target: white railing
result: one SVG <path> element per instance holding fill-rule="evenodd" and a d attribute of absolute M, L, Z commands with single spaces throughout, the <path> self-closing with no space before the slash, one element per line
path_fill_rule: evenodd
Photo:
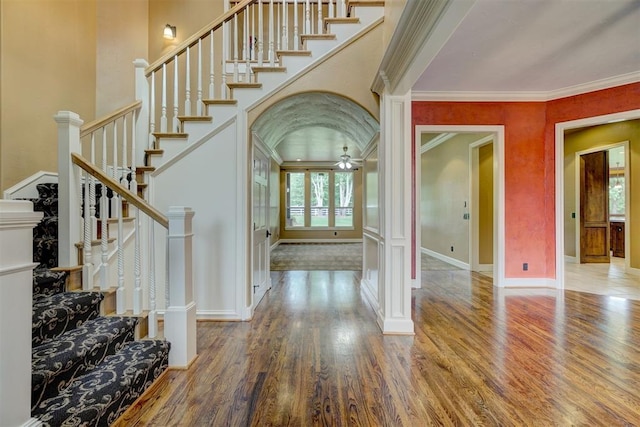
<path fill-rule="evenodd" d="M 194 312 L 192 275 L 180 272 L 191 271 L 191 235 L 183 230 L 190 230 L 193 213 L 189 208 L 170 208 L 172 221 L 138 196 L 136 174 L 136 128 L 142 102 L 138 101 L 117 111 L 105 118 L 92 122 L 81 128 L 82 122 L 76 113 L 60 111 L 54 118 L 58 124 L 59 168 L 59 265 L 71 267 L 81 262 L 83 269 L 83 288 L 106 290 L 116 286 L 116 313 L 140 315 L 144 309 L 148 311 L 149 337 L 156 337 L 158 330 L 158 311 L 171 312 L 169 319 L 165 316 L 165 337 L 172 342 L 171 366 L 186 366 L 195 356 L 195 316 L 175 315 Z M 168 254 L 155 254 L 155 244 L 141 245 L 142 241 L 154 243 L 156 223 L 167 229 L 167 241 L 185 243 L 167 245 Z M 155 277 L 155 260 L 157 256 L 170 260 L 164 288 L 157 289 Z M 94 256 L 92 248 L 99 236 L 99 256 Z M 143 277 L 143 262 L 154 273 Z M 82 257 L 77 254 L 75 243 L 82 241 Z M 161 308 L 157 306 L 159 292 L 163 296 L 164 304 Z M 101 196 L 99 202 L 96 196 L 98 188 Z M 133 225 L 125 230 L 125 222 Z M 179 278 L 171 283 L 170 276 Z M 183 318 L 194 319 L 187 323 Z M 117 229 L 114 233 L 111 224 Z M 110 273 L 115 270 L 115 277 Z"/>
<path fill-rule="evenodd" d="M 180 116 L 207 116 L 207 105 L 212 101 L 230 99 L 230 87 L 236 84 L 251 83 L 255 82 L 254 71 L 255 67 L 275 67 L 279 65 L 278 58 L 279 51 L 298 51 L 302 49 L 301 35 L 323 34 L 325 18 L 346 17 L 347 11 L 346 0 L 242 0 L 231 3 L 233 7 L 145 69 L 144 73 L 149 89 L 149 148 L 153 148 L 154 133 L 181 133 Z"/>

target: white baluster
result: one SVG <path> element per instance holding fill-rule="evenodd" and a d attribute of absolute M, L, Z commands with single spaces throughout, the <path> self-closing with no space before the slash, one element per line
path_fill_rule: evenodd
<path fill-rule="evenodd" d="M 184 116 L 191 116 L 191 105 L 190 94 L 191 90 L 190 77 L 191 72 L 190 61 L 190 48 L 188 47 L 186 48 L 185 71 L 186 75 L 185 76 L 185 93 Z"/>
<path fill-rule="evenodd" d="M 117 314 L 123 314 L 125 311 L 125 298 L 124 275 L 124 248 L 123 223 L 122 200 L 119 195 L 114 195 L 114 197 L 118 202 L 117 213 L 118 217 L 117 230 L 117 270 L 118 278 L 116 296 L 116 310 Z"/>
<path fill-rule="evenodd" d="M 100 206 L 101 238 L 101 254 L 100 277 L 100 288 L 104 290 L 108 288 L 109 284 L 108 269 L 108 243 L 107 228 L 108 206 L 109 201 L 107 195 L 107 187 L 102 182 L 101 190 L 102 190 Z M 102 144 L 102 169 L 106 174 L 107 166 L 107 151 L 106 128 L 102 127 L 102 133 L 103 137 Z"/>
<path fill-rule="evenodd" d="M 281 36 L 281 29 L 280 10 L 280 6 L 277 2 L 275 6 L 276 8 L 275 14 L 276 18 L 276 25 L 275 29 L 276 35 L 276 41 L 277 49 L 275 50 L 283 50 Z"/>
<path fill-rule="evenodd" d="M 249 25 L 249 8 L 247 7 L 244 12 L 244 26 L 243 31 L 245 62 L 245 81 L 250 83 L 251 79 L 250 51 L 249 36 L 250 38 Z"/>
<path fill-rule="evenodd" d="M 202 39 L 198 39 L 198 50 L 197 73 L 197 89 L 196 112 L 196 116 L 202 116 L 203 106 L 202 97 L 203 99 L 202 76 Z"/>
<path fill-rule="evenodd" d="M 317 34 L 321 34 L 323 32 L 322 29 L 322 21 L 323 23 L 322 14 L 322 0 L 318 0 L 318 4 L 317 11 L 318 14 L 317 19 Z"/>
<path fill-rule="evenodd" d="M 111 178 L 117 181 L 118 156 L 118 129 L 117 120 L 113 122 L 113 131 L 112 154 L 112 165 Z M 110 199 L 110 212 L 116 212 L 117 206 L 116 208 L 117 199 L 115 195 Z"/>
<path fill-rule="evenodd" d="M 149 259 L 149 305 L 148 328 L 148 334 L 149 338 L 153 338 L 157 336 L 157 321 L 156 298 L 156 289 L 155 266 L 155 222 L 151 220 L 149 222 L 149 246 L 150 250 Z"/>
<path fill-rule="evenodd" d="M 256 47 L 257 35 L 255 24 L 256 16 L 255 18 L 256 12 L 255 5 L 254 3 L 254 7 L 250 7 L 251 16 L 251 26 L 249 46 L 250 48 L 250 60 L 256 60 L 256 53 L 257 55 Z"/>
<path fill-rule="evenodd" d="M 333 18 L 334 16 L 334 7 L 333 0 L 329 0 L 328 11 L 328 16 L 329 18 Z"/>
<path fill-rule="evenodd" d="M 259 30 L 258 35 L 259 37 L 257 41 L 258 43 L 258 52 L 257 50 L 258 65 L 259 67 L 263 66 L 263 47 L 264 49 L 263 42 L 263 9 L 262 0 L 259 0 L 258 5 L 258 26 Z"/>
<path fill-rule="evenodd" d="M 238 72 L 239 74 L 238 63 L 238 33 L 237 14 L 234 15 L 233 39 L 233 64 L 234 68 L 233 73 L 233 82 L 239 82 L 239 77 Z"/>
<path fill-rule="evenodd" d="M 222 65 L 221 93 L 221 99 L 227 99 L 228 94 L 227 89 L 227 76 L 226 61 L 228 58 L 229 52 L 229 47 L 228 43 L 229 39 L 229 31 L 228 22 L 224 22 L 222 28 L 223 28 L 222 59 L 221 63 Z"/>
<path fill-rule="evenodd" d="M 129 189 L 133 193 L 137 195 L 137 187 L 136 164 L 136 159 L 135 155 L 136 151 L 136 132 L 132 132 L 131 141 L 131 146 L 132 158 L 130 170 L 131 176 L 131 180 Z M 140 114 L 138 110 L 133 113 L 136 115 Z M 133 120 L 137 122 L 137 118 Z M 153 146 L 149 147 L 153 149 Z"/>
<path fill-rule="evenodd" d="M 299 33 L 298 12 L 298 0 L 294 0 L 294 26 L 293 43 L 293 47 L 295 51 L 299 50 Z"/>
<path fill-rule="evenodd" d="M 306 0 L 305 7 L 305 30 L 304 34 L 311 34 L 311 11 L 310 0 Z"/>
<path fill-rule="evenodd" d="M 83 208 L 84 213 L 83 260 L 82 281 L 84 290 L 89 290 L 93 288 L 93 275 L 92 252 L 91 246 L 92 234 L 91 198 L 91 183 L 92 177 L 89 173 L 85 173 L 84 193 Z M 94 138 L 94 134 L 92 133 L 92 141 Z M 95 212 L 95 206 L 93 208 Z"/>
<path fill-rule="evenodd" d="M 179 115 L 178 110 L 178 100 L 179 96 L 178 87 L 178 72 L 179 70 L 178 57 L 176 54 L 174 57 L 174 74 L 173 101 L 174 99 L 173 106 L 173 111 L 172 132 L 180 132 L 180 128 L 178 116 Z"/>
<path fill-rule="evenodd" d="M 270 65 L 273 66 L 275 65 L 275 54 L 274 47 L 275 49 L 274 40 L 274 15 L 273 17 L 274 7 L 273 0 L 270 0 L 269 9 L 269 27 L 268 31 L 269 37 L 269 50 L 268 54 Z"/>
<path fill-rule="evenodd" d="M 148 149 L 154 149 L 154 141 L 155 139 L 153 134 L 155 131 L 155 71 L 151 75 L 151 87 L 150 94 L 149 115 L 150 119 L 149 128 Z M 132 151 L 135 156 L 135 152 L 133 149 Z M 135 164 L 135 161 L 131 162 Z"/>
<path fill-rule="evenodd" d="M 167 125 L 168 127 L 167 118 L 167 86 L 166 75 L 167 77 L 166 63 L 162 65 L 162 83 L 161 106 L 161 115 L 160 132 L 165 133 L 167 132 Z"/>
<path fill-rule="evenodd" d="M 97 228 L 96 195 L 96 179 L 91 176 L 90 185 L 90 217 L 91 221 L 90 226 L 91 231 L 89 237 L 90 241 L 97 239 Z M 95 152 L 96 154 L 95 139 L 95 133 L 93 131 L 91 141 L 91 163 L 95 165 L 96 163 Z M 92 269 L 91 274 L 91 283 L 93 288 L 93 276 L 94 272 Z M 90 252 L 92 251 L 90 248 Z"/>
<path fill-rule="evenodd" d="M 123 116 L 123 126 L 122 159 L 122 168 L 120 176 L 120 183 L 124 186 L 128 188 L 125 182 L 127 178 L 128 166 L 128 137 L 127 116 Z"/>
<path fill-rule="evenodd" d="M 344 0 L 339 0 L 340 2 L 340 17 L 346 17 L 347 14 L 346 9 L 346 1 Z"/>
<path fill-rule="evenodd" d="M 282 11 L 282 23 L 283 21 L 282 30 L 282 42 L 283 50 L 289 50 L 288 27 L 288 5 L 286 1 L 287 0 L 283 1 Z"/>
<path fill-rule="evenodd" d="M 140 212 L 136 207 L 134 210 L 135 214 L 134 225 L 134 285 L 133 296 L 133 314 L 137 315 L 142 312 L 142 301 L 141 278 L 140 231 Z"/>
<path fill-rule="evenodd" d="M 210 38 L 211 40 L 210 52 L 209 61 L 209 99 L 215 99 L 216 96 L 215 91 L 215 73 L 214 66 L 215 64 L 213 59 L 214 49 L 213 45 L 215 44 L 215 40 L 213 38 L 213 30 L 211 30 Z"/>

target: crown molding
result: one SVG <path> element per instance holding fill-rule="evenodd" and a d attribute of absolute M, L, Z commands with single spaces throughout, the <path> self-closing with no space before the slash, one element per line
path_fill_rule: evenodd
<path fill-rule="evenodd" d="M 412 101 L 455 101 L 460 102 L 464 101 L 479 102 L 545 102 L 568 97 L 628 84 L 640 82 L 640 71 L 638 71 L 595 81 L 550 91 L 462 91 L 458 92 L 420 91 L 412 91 Z"/>

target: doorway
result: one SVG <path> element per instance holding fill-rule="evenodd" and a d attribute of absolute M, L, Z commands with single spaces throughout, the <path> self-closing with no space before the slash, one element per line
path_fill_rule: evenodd
<path fill-rule="evenodd" d="M 462 263 L 463 268 L 480 270 L 490 268 L 494 286 L 501 287 L 505 286 L 504 262 L 505 258 L 504 249 L 504 126 L 426 126 L 416 126 L 415 137 L 415 155 L 416 163 L 415 184 L 416 213 L 414 221 L 415 251 L 415 263 L 416 267 L 414 287 L 420 287 L 420 269 L 422 250 L 422 238 L 423 234 L 421 212 L 422 197 L 420 189 L 422 184 L 422 166 L 420 161 L 422 153 L 425 149 L 422 143 L 424 134 L 460 135 L 483 134 L 483 136 L 467 143 L 467 149 L 469 159 L 467 188 L 469 192 L 466 199 L 452 200 L 456 205 L 460 218 L 466 220 L 469 238 L 467 243 L 468 261 Z M 478 154 L 481 147 L 491 143 L 491 159 L 492 183 L 491 206 L 493 213 L 492 217 L 491 264 L 485 261 L 484 266 L 480 260 L 478 254 L 479 237 L 473 238 L 477 225 L 473 226 L 478 215 L 478 201 L 474 202 L 473 192 L 474 170 L 471 166 L 473 162 L 473 156 Z M 455 254 L 455 244 L 453 250 Z"/>

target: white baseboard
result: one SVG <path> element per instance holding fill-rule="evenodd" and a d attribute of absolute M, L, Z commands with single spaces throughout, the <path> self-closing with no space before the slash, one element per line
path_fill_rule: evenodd
<path fill-rule="evenodd" d="M 557 283 L 555 279 L 545 278 L 505 278 L 501 287 L 518 288 L 557 288 Z"/>
<path fill-rule="evenodd" d="M 349 239 L 349 238 L 340 239 L 336 238 L 337 239 L 280 239 L 279 242 L 282 243 L 362 243 L 362 238 L 353 238 Z"/>
<path fill-rule="evenodd" d="M 493 272 L 493 264 L 478 264 L 476 272 Z"/>
<path fill-rule="evenodd" d="M 270 251 L 272 251 L 280 245 L 281 240 L 276 241 L 275 243 L 270 246 Z"/>
<path fill-rule="evenodd" d="M 627 270 L 626 268 L 626 273 L 632 274 L 633 275 L 640 276 L 640 269 L 631 267 L 630 266 Z"/>
<path fill-rule="evenodd" d="M 196 310 L 196 316 L 197 320 L 223 321 L 243 321 L 242 314 L 236 312 L 232 310 Z"/>
<path fill-rule="evenodd" d="M 447 256 L 426 248 L 421 248 L 421 252 L 425 254 L 433 257 L 439 260 L 447 263 L 459 268 L 466 270 L 470 270 L 470 265 L 464 262 Z"/>
<path fill-rule="evenodd" d="M 575 256 L 571 256 L 565 255 L 564 258 L 565 263 L 578 263 L 577 258 Z"/>

